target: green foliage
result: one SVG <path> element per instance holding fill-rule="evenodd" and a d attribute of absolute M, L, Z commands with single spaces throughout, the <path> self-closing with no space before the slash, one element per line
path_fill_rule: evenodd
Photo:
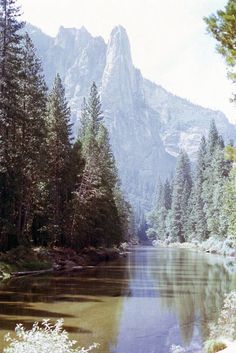
<path fill-rule="evenodd" d="M 214 340 L 210 340 L 206 342 L 205 347 L 205 352 L 208 353 L 215 353 L 220 351 L 226 348 L 227 348 L 226 344 L 222 342 Z"/>
<path fill-rule="evenodd" d="M 207 25 L 208 31 L 218 42 L 217 47 L 218 52 L 225 58 L 228 69 L 228 74 L 229 78 L 235 82 L 236 77 L 236 73 L 235 69 L 236 65 L 236 44 L 235 40 L 236 36 L 236 4 L 235 0 L 229 0 L 224 10 L 218 10 L 216 14 L 213 14 L 207 18 L 204 19 Z"/>
<path fill-rule="evenodd" d="M 147 233 L 148 238 L 152 240 L 156 238 L 163 241 L 167 238 L 169 234 L 169 230 L 167 230 L 167 220 L 169 212 L 171 208 L 172 198 L 172 189 L 171 184 L 168 179 L 164 182 L 164 186 L 160 179 L 158 185 L 158 192 L 156 206 L 153 211 L 148 214 L 147 219 L 149 227 Z"/>
<path fill-rule="evenodd" d="M 210 328 L 210 339 L 215 340 L 216 340 L 220 337 L 223 337 L 229 341 L 235 341 L 236 337 L 236 292 L 234 291 L 233 291 L 228 294 L 225 295 L 224 304 L 219 317 L 217 323 L 211 325 Z"/>
<path fill-rule="evenodd" d="M 181 152 L 177 162 L 176 172 L 173 183 L 173 188 L 172 211 L 172 222 L 171 237 L 172 241 L 176 241 L 183 242 L 185 241 L 185 234 L 184 230 L 186 225 L 187 219 L 188 201 L 191 193 L 192 185 L 192 179 L 191 174 L 190 161 L 186 152 Z"/>
<path fill-rule="evenodd" d="M 157 204 L 153 211 L 148 215 L 148 220 L 149 228 L 147 233 L 151 239 L 158 239 L 164 241 L 180 242 L 187 241 L 204 241 L 211 237 L 212 238 L 224 240 L 228 239 L 230 243 L 235 243 L 236 235 L 236 176 L 235 167 L 232 163 L 235 158 L 235 150 L 233 146 L 224 147 L 224 141 L 218 132 L 214 120 L 210 127 L 208 139 L 202 138 L 199 148 L 197 161 L 193 175 L 193 183 L 191 176 L 190 163 L 186 154 L 182 151 L 179 157 L 173 182 L 173 192 L 169 183 L 167 188 L 169 197 L 166 199 L 164 185 L 159 181 L 159 191 Z M 171 209 L 167 207 L 170 197 L 172 200 Z"/>
<path fill-rule="evenodd" d="M 229 145 L 230 146 L 226 146 L 225 151 L 225 158 L 230 161 L 236 162 L 236 150 L 233 146 Z"/>
<path fill-rule="evenodd" d="M 118 244 L 127 237 L 129 222 L 129 208 L 123 197 L 120 189 L 114 157 L 110 146 L 108 132 L 102 123 L 101 106 L 100 100 L 95 83 L 91 87 L 88 102 L 84 101 L 82 115 L 82 125 L 79 136 L 82 143 L 82 153 L 85 163 L 81 181 L 78 185 L 73 197 L 72 204 L 71 229 L 70 234 L 71 244 L 78 248 L 90 245 L 97 246 L 101 245 L 110 246 L 114 244 Z"/>
<path fill-rule="evenodd" d="M 88 100 L 84 99 L 79 139 L 72 144 L 70 116 L 70 112 L 61 78 L 57 75 L 49 96 L 45 84 L 40 63 L 29 35 L 22 31 L 24 25 L 18 18 L 20 13 L 15 0 L 0 0 L 0 119 L 1 123 L 0 134 L 0 250 L 8 250 L 19 245 L 23 245 L 29 248 L 31 243 L 35 245 L 53 245 L 81 247 L 86 246 L 110 245 L 117 244 L 130 236 L 130 223 L 132 218 L 129 204 L 125 200 L 119 182 L 118 175 L 113 154 L 111 150 L 108 131 L 102 123 L 103 118 L 99 93 L 94 82 Z M 33 262 L 31 262 L 32 267 L 38 267 Z"/>
<path fill-rule="evenodd" d="M 229 178 L 225 184 L 224 188 L 223 199 L 223 212 L 228 221 L 228 235 L 234 239 L 235 239 L 235 246 L 236 244 L 236 168 L 233 168 L 230 174 Z"/>
<path fill-rule="evenodd" d="M 47 112 L 48 122 L 47 152 L 48 162 L 47 173 L 48 181 L 47 185 L 48 191 L 48 201 L 47 210 L 49 217 L 49 221 L 47 227 L 50 240 L 61 245 L 64 241 L 64 239 L 66 213 L 72 190 L 69 189 L 69 184 L 67 179 L 70 174 L 72 158 L 70 111 L 65 96 L 65 91 L 60 77 L 58 74 L 55 79 L 53 87 L 48 99 L 48 114 Z"/>

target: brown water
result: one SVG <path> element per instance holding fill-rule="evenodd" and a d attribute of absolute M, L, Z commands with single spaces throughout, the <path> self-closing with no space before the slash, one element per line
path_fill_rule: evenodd
<path fill-rule="evenodd" d="M 48 318 L 54 319 L 65 318 L 65 326 L 73 338 L 77 339 L 82 346 L 86 346 L 93 342 L 101 343 L 97 353 L 168 353 L 172 344 L 185 346 L 188 352 L 202 352 L 202 345 L 208 334 L 208 323 L 217 319 L 225 293 L 236 289 L 236 280 L 232 270 L 233 264 L 221 257 L 177 249 L 155 249 L 151 247 L 136 247 L 131 252 L 128 257 L 84 271 L 67 275 L 34 277 L 21 278 L 2 284 L 0 288 L 0 346 L 4 346 L 3 337 L 6 332 L 13 330 L 16 324 L 20 322 L 30 327 L 33 322 Z"/>

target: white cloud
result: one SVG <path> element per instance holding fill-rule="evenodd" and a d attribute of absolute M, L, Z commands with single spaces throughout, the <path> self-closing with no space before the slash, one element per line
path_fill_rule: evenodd
<path fill-rule="evenodd" d="M 215 43 L 211 37 L 206 34 L 206 27 L 203 21 L 203 17 L 225 6 L 227 0 L 99 0 L 19 0 L 22 5 L 25 19 L 51 35 L 55 35 L 60 25 L 67 27 L 79 27 L 83 25 L 94 35 L 101 35 L 107 40 L 112 29 L 116 24 L 121 24 L 126 28 L 130 38 L 134 62 L 136 66 L 140 68 L 145 76 L 162 85 L 173 92 L 189 99 L 199 104 L 224 111 L 231 120 L 236 120 L 236 109 L 228 102 L 232 88 L 226 77 L 226 70 L 224 62 L 215 51 Z"/>

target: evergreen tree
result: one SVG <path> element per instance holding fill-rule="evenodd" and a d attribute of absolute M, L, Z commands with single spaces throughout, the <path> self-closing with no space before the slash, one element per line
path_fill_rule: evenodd
<path fill-rule="evenodd" d="M 106 183 L 107 187 L 113 190 L 116 186 L 118 182 L 118 172 L 116 167 L 115 162 L 114 156 L 112 152 L 109 140 L 109 136 L 108 131 L 104 125 L 102 124 L 101 123 L 97 132 L 97 136 L 96 141 L 98 145 L 99 151 L 99 158 L 100 164 L 103 174 L 104 183 Z"/>
<path fill-rule="evenodd" d="M 71 135 L 70 112 L 65 96 L 65 92 L 59 75 L 57 75 L 55 79 L 52 91 L 49 96 L 48 109 L 48 196 L 48 211 L 49 219 L 48 230 L 51 240 L 60 244 L 64 243 L 64 231 L 65 227 L 64 220 L 64 213 L 68 206 L 71 191 L 68 184 L 67 178 L 69 173 L 70 173 L 72 152 L 71 143 Z"/>
<path fill-rule="evenodd" d="M 18 197 L 16 188 L 17 186 L 17 176 L 18 136 L 19 124 L 22 118 L 21 95 L 20 82 L 22 62 L 22 52 L 21 43 L 22 37 L 18 32 L 23 28 L 23 24 L 19 19 L 20 12 L 15 0 L 1 0 L 0 3 L 0 230 L 2 243 L 17 243 L 16 229 L 15 200 Z"/>
<path fill-rule="evenodd" d="M 153 210 L 147 214 L 147 222 L 148 226 L 147 233 L 148 238 L 152 240 L 156 239 L 160 239 L 164 238 L 160 235 L 163 235 L 163 223 L 160 222 L 164 221 L 159 218 L 161 218 L 160 211 L 163 206 L 164 208 L 164 187 L 162 182 L 160 178 L 158 179 L 157 188 L 157 192 L 156 203 Z"/>
<path fill-rule="evenodd" d="M 220 10 L 215 14 L 213 14 L 204 20 L 207 24 L 208 30 L 217 41 L 218 42 L 217 47 L 218 52 L 225 58 L 228 69 L 228 75 L 231 80 L 235 83 L 236 74 L 235 70 L 236 62 L 236 46 L 235 42 L 236 32 L 236 15 L 235 17 L 236 9 L 236 5 L 235 0 L 228 0 L 224 10 Z"/>
<path fill-rule="evenodd" d="M 230 164 L 225 160 L 224 155 L 224 143 L 222 142 L 222 138 L 219 134 L 217 130 L 214 122 L 212 122 L 211 125 L 207 144 L 206 161 L 206 166 L 204 174 L 203 190 L 202 194 L 204 203 L 204 211 L 206 215 L 207 223 L 207 236 L 213 236 L 221 234 L 226 231 L 226 220 L 220 217 L 221 213 L 223 189 L 225 180 L 228 176 L 230 168 Z"/>
<path fill-rule="evenodd" d="M 226 218 L 227 220 L 227 235 L 228 237 L 233 239 L 234 241 L 235 247 L 236 245 L 236 170 L 235 163 L 230 175 L 229 179 L 226 182 L 224 187 L 223 202 L 223 207 L 222 211 L 224 219 Z"/>
<path fill-rule="evenodd" d="M 164 184 L 164 205 L 166 209 L 166 210 L 170 210 L 171 209 L 172 199 L 172 187 L 170 182 L 167 178 Z"/>
<path fill-rule="evenodd" d="M 86 109 L 88 115 L 91 123 L 92 125 L 92 130 L 95 136 L 97 134 L 100 124 L 100 123 L 103 119 L 103 115 L 102 114 L 100 97 L 98 91 L 96 84 L 93 82 L 90 92 L 89 98 L 88 99 L 88 103 Z"/>
<path fill-rule="evenodd" d="M 121 191 L 121 187 L 118 182 L 114 190 L 114 195 L 115 203 L 118 214 L 119 221 L 121 228 L 121 233 L 120 240 L 130 241 L 133 236 L 134 236 L 135 232 L 134 221 L 132 209 L 130 203 L 125 200 L 123 192 Z"/>
<path fill-rule="evenodd" d="M 187 228 L 188 237 L 191 239 L 194 238 L 200 240 L 205 240 L 207 237 L 207 222 L 206 215 L 204 209 L 203 188 L 204 178 L 206 166 L 206 159 L 207 147 L 205 137 L 202 137 L 198 153 L 197 163 L 194 175 L 195 175 L 194 180 L 194 185 L 192 191 L 191 197 L 189 203 L 189 215 L 188 213 L 189 220 Z"/>
<path fill-rule="evenodd" d="M 164 241 L 168 236 L 167 227 L 166 222 L 167 216 L 171 208 L 172 198 L 172 190 L 171 185 L 168 179 L 165 181 L 164 185 L 159 178 L 158 187 L 158 194 L 157 199 L 156 206 L 153 211 L 150 212 L 147 217 L 149 228 L 147 231 L 147 236 L 151 239 L 155 238 Z"/>
<path fill-rule="evenodd" d="M 189 157 L 188 157 L 187 153 L 182 151 L 179 157 L 177 162 L 176 173 L 174 179 L 173 189 L 172 210 L 172 222 L 171 237 L 173 241 L 185 242 L 185 236 L 184 232 L 186 221 L 186 217 L 188 205 L 188 200 L 191 192 L 192 184 L 191 170 Z"/>
<path fill-rule="evenodd" d="M 85 101 L 82 116 L 82 120 L 80 136 L 82 143 L 82 150 L 85 163 L 85 167 L 80 185 L 79 184 L 75 193 L 72 204 L 73 205 L 71 235 L 72 242 L 78 247 L 92 245 L 94 246 L 115 244 L 120 242 L 124 233 L 122 229 L 122 219 L 124 219 L 125 207 L 124 200 L 122 200 L 118 186 L 118 180 L 114 157 L 111 151 L 107 129 L 102 124 L 101 101 L 95 83 L 91 87 L 90 95 L 87 104 Z"/>
<path fill-rule="evenodd" d="M 17 207 L 17 228 L 20 239 L 30 238 L 32 229 L 31 229 L 34 216 L 34 212 L 37 212 L 38 204 L 38 190 L 44 181 L 45 169 L 46 133 L 46 114 L 47 92 L 46 85 L 42 73 L 41 64 L 35 53 L 35 49 L 29 36 L 26 33 L 22 41 L 23 49 L 22 72 L 21 82 L 22 108 L 23 116 L 18 131 L 18 185 L 19 193 Z"/>
<path fill-rule="evenodd" d="M 224 171 L 225 167 L 224 151 L 219 144 L 215 150 L 213 157 L 212 168 L 212 174 L 211 181 L 213 184 L 212 201 L 207 211 L 207 219 L 208 229 L 211 235 L 217 235 L 221 237 L 225 236 L 227 229 L 227 219 L 223 217 L 222 209 L 223 203 L 223 196 L 225 180 Z"/>
<path fill-rule="evenodd" d="M 23 27 L 23 23 L 18 20 L 20 13 L 15 0 L 1 0 L 0 3 L 0 81 L 0 112 L 1 126 L 0 153 L 1 169 L 6 172 L 10 165 L 11 166 L 15 156 L 12 153 L 16 151 L 13 145 L 16 138 L 18 120 L 21 116 L 20 82 L 22 62 L 22 36 L 18 33 Z"/>

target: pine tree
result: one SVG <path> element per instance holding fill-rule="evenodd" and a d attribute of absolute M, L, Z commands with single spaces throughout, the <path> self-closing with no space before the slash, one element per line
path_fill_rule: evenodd
<path fill-rule="evenodd" d="M 164 184 L 164 205 L 166 209 L 166 210 L 170 210 L 171 209 L 172 199 L 172 187 L 170 182 L 167 178 Z"/>
<path fill-rule="evenodd" d="M 191 192 L 192 184 L 191 170 L 189 158 L 186 152 L 182 151 L 179 156 L 176 169 L 176 173 L 174 179 L 173 189 L 172 210 L 172 224 L 171 235 L 172 241 L 176 241 L 183 242 L 185 241 L 185 235 L 184 231 L 185 227 L 187 210 L 188 206 L 188 200 Z"/>
<path fill-rule="evenodd" d="M 119 243 L 124 235 L 124 231 L 121 224 L 125 209 L 123 201 L 119 193 L 117 172 L 113 155 L 111 149 L 107 130 L 102 124 L 101 101 L 95 83 L 91 87 L 90 95 L 87 104 L 85 101 L 82 115 L 82 119 L 80 135 L 82 146 L 82 151 L 85 162 L 85 167 L 81 182 L 77 187 L 72 204 L 71 238 L 73 243 L 78 247 L 91 245 L 95 246 L 102 245 L 109 245 Z"/>
<path fill-rule="evenodd" d="M 211 182 L 213 183 L 212 200 L 210 207 L 207 211 L 207 219 L 208 229 L 211 235 L 223 237 L 227 231 L 227 219 L 223 217 L 222 211 L 223 201 L 223 196 L 225 180 L 226 179 L 224 175 L 225 166 L 224 151 L 220 145 L 218 145 L 214 152 L 212 164 L 212 171 Z"/>
<path fill-rule="evenodd" d="M 234 241 L 235 247 L 236 245 L 236 169 L 235 164 L 229 176 L 229 178 L 226 182 L 224 186 L 223 200 L 223 204 L 222 211 L 223 217 L 227 219 L 227 234 L 228 238 L 232 238 Z"/>
<path fill-rule="evenodd" d="M 100 123 L 103 119 L 103 115 L 102 114 L 100 97 L 98 91 L 96 84 L 93 82 L 88 100 L 87 108 L 87 113 L 91 122 L 92 126 L 92 130 L 95 136 L 97 134 L 100 124 Z"/>
<path fill-rule="evenodd" d="M 204 210 L 203 187 L 204 178 L 206 166 L 206 159 L 207 147 L 205 137 L 202 137 L 198 153 L 197 163 L 194 175 L 195 175 L 194 180 L 194 185 L 192 191 L 192 193 L 189 204 L 189 212 L 188 216 L 189 220 L 187 228 L 188 237 L 191 239 L 205 240 L 207 237 L 207 222 L 206 215 Z"/>
<path fill-rule="evenodd" d="M 224 10 L 218 10 L 216 14 L 213 14 L 204 20 L 207 24 L 209 33 L 218 41 L 217 47 L 217 51 L 225 58 L 228 70 L 228 75 L 231 80 L 235 83 L 236 74 L 235 70 L 236 60 L 236 47 L 235 43 L 236 31 L 236 15 L 235 17 L 236 9 L 236 5 L 235 0 L 228 0 Z M 234 92 L 234 99 L 236 98 Z"/>
<path fill-rule="evenodd" d="M 22 41 L 23 50 L 22 71 L 20 84 L 22 100 L 21 99 L 23 116 L 18 129 L 18 185 L 19 193 L 16 212 L 17 216 L 17 229 L 20 240 L 29 239 L 31 235 L 31 228 L 35 210 L 36 212 L 38 201 L 38 189 L 44 178 L 45 168 L 46 134 L 46 116 L 47 88 L 42 73 L 41 64 L 35 53 L 35 49 L 29 36 L 26 33 Z"/>
<path fill-rule="evenodd" d="M 102 124 L 100 124 L 97 134 L 96 140 L 98 145 L 99 151 L 99 159 L 102 171 L 103 171 L 103 176 L 104 182 L 112 191 L 115 188 L 118 182 L 118 173 L 115 162 L 114 156 L 112 152 L 109 140 L 109 136 L 107 128 Z"/>
<path fill-rule="evenodd" d="M 134 229 L 134 225 L 133 212 L 130 204 L 126 201 L 120 186 L 118 182 L 113 192 L 114 193 L 114 197 L 116 208 L 118 213 L 119 223 L 121 228 L 120 241 L 124 240 L 128 242 L 132 237 L 135 233 Z"/>
<path fill-rule="evenodd" d="M 51 92 L 49 96 L 48 109 L 48 192 L 49 196 L 48 205 L 49 222 L 48 229 L 51 240 L 60 244 L 64 242 L 64 231 L 65 225 L 63 221 L 64 219 L 64 212 L 67 208 L 71 191 L 68 186 L 67 177 L 70 172 L 70 166 L 72 153 L 71 142 L 71 135 L 70 112 L 65 96 L 65 91 L 59 75 L 57 75 Z"/>
<path fill-rule="evenodd" d="M 19 19 L 20 13 L 15 0 L 1 0 L 0 3 L 0 229 L 2 244 L 7 247 L 17 243 L 17 236 L 15 208 L 15 201 L 18 197 L 17 182 L 18 176 L 17 164 L 18 154 L 18 136 L 19 124 L 22 118 L 21 95 L 20 84 L 22 61 L 22 52 L 21 43 L 22 37 L 18 32 L 23 28 L 23 24 Z"/>
<path fill-rule="evenodd" d="M 225 233 L 226 229 L 225 219 L 220 218 L 221 213 L 220 209 L 221 209 L 223 200 L 222 199 L 224 184 L 225 180 L 228 176 L 230 168 L 230 164 L 225 160 L 224 155 L 224 144 L 222 138 L 219 134 L 217 130 L 214 122 L 212 122 L 211 125 L 207 144 L 206 161 L 206 166 L 204 174 L 203 190 L 202 194 L 204 203 L 204 211 L 206 215 L 207 223 L 207 236 L 215 236 L 220 234 Z"/>
<path fill-rule="evenodd" d="M 150 212 L 147 217 L 149 228 L 147 232 L 147 236 L 151 239 L 155 238 L 160 240 L 165 241 L 168 236 L 168 234 L 166 222 L 167 216 L 171 208 L 172 198 L 172 188 L 170 183 L 168 179 L 165 181 L 164 185 L 159 178 L 158 185 L 158 193 L 157 197 L 156 206 L 153 211 Z"/>
<path fill-rule="evenodd" d="M 164 208 L 164 187 L 162 182 L 160 178 L 158 179 L 157 188 L 157 196 L 155 201 L 155 205 L 152 211 L 147 214 L 147 221 L 148 227 L 147 234 L 148 238 L 152 240 L 157 239 L 161 240 L 159 239 L 164 238 L 160 235 L 163 233 L 163 228 L 162 226 L 160 227 L 159 225 L 163 225 L 162 220 L 160 220 L 160 211 L 163 206 Z"/>

